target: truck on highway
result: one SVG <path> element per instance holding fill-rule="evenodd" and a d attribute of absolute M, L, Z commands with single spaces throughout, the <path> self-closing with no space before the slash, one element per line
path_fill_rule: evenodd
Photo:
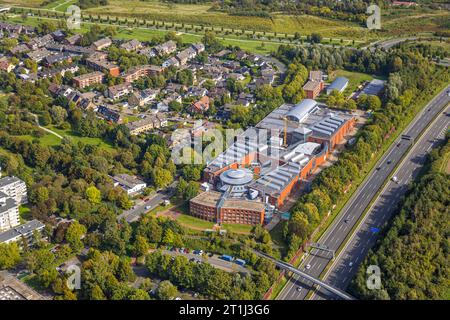
<path fill-rule="evenodd" d="M 223 260 L 231 262 L 234 260 L 234 257 L 233 257 L 229 255 L 222 255 L 220 258 Z"/>
<path fill-rule="evenodd" d="M 246 262 L 245 260 L 241 259 L 236 259 L 234 262 L 239 265 L 241 266 L 245 266 Z"/>

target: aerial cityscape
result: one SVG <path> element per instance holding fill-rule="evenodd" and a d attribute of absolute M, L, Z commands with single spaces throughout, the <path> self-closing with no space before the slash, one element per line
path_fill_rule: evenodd
<path fill-rule="evenodd" d="M 274 300 L 302 304 L 301 300 L 450 300 L 449 228 L 450 188 L 450 3 L 443 1 L 405 1 L 251 0 L 0 0 L 0 300 L 131 300 L 174 301 L 174 314 L 212 317 L 220 313 L 238 316 L 274 314 Z M 211 300 L 223 302 L 215 312 L 204 303 Z M 235 301 L 231 312 L 226 301 Z"/>

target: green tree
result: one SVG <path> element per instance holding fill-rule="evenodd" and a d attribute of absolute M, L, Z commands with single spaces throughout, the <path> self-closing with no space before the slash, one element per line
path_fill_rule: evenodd
<path fill-rule="evenodd" d="M 65 236 L 65 241 L 69 244 L 71 249 L 75 252 L 79 252 L 83 247 L 82 237 L 84 236 L 87 231 L 85 226 L 76 221 L 73 221 L 67 229 Z"/>
<path fill-rule="evenodd" d="M 9 269 L 17 265 L 21 260 L 20 251 L 19 246 L 15 242 L 8 244 L 3 244 L 5 243 L 0 244 L 0 269 Z"/>
<path fill-rule="evenodd" d="M 175 298 L 178 293 L 177 287 L 173 285 L 170 281 L 166 280 L 161 282 L 159 284 L 156 292 L 157 296 L 160 300 L 167 300 Z"/>
<path fill-rule="evenodd" d="M 86 189 L 86 196 L 90 203 L 91 202 L 93 204 L 99 204 L 101 201 L 101 193 L 95 186 L 91 186 Z"/>

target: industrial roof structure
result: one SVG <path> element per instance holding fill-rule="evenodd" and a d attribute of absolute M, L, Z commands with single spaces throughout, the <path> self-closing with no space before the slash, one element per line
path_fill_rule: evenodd
<path fill-rule="evenodd" d="M 336 91 L 340 92 L 344 91 L 347 86 L 349 81 L 347 78 L 343 77 L 337 77 L 327 88 L 327 94 L 329 94 L 334 90 L 338 90 Z"/>
<path fill-rule="evenodd" d="M 312 113 L 318 105 L 316 101 L 312 99 L 304 99 L 299 103 L 294 106 L 286 115 L 286 117 L 290 120 L 296 121 L 300 123 L 301 122 L 308 116 L 308 114 Z"/>

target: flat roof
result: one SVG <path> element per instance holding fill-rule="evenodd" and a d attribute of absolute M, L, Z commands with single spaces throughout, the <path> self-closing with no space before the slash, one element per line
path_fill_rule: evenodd
<path fill-rule="evenodd" d="M 260 202 L 259 200 L 253 201 L 252 200 L 240 199 L 228 198 L 223 202 L 222 209 L 236 209 L 249 210 L 262 211 L 265 207 L 264 203 Z M 189 200 L 193 203 L 201 205 L 206 205 L 214 207 L 217 207 L 220 200 L 222 196 L 222 193 L 215 191 L 209 191 L 198 194 L 195 198 Z"/>
<path fill-rule="evenodd" d="M 9 185 L 13 183 L 19 182 L 23 182 L 22 180 L 17 177 L 13 176 L 8 176 L 0 179 L 0 187 L 3 187 Z"/>
<path fill-rule="evenodd" d="M 41 222 L 40 221 L 36 219 L 21 225 L 15 227 L 0 233 L 0 243 L 2 243 L 8 241 L 17 237 L 34 231 L 39 229 L 44 228 L 45 225 Z"/>

